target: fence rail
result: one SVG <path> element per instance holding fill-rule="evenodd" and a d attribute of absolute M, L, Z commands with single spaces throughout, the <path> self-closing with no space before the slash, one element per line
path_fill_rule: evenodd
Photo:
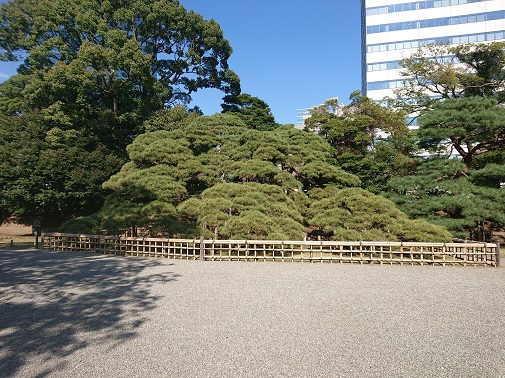
<path fill-rule="evenodd" d="M 380 242 L 307 241 L 228 240 L 182 239 L 119 237 L 108 236 L 53 233 L 47 233 L 42 236 L 43 249 L 58 251 L 81 252 L 121 255 L 209 261 L 264 261 L 350 263 L 366 264 L 457 265 L 499 266 L 500 247 L 498 243 L 454 243 Z"/>

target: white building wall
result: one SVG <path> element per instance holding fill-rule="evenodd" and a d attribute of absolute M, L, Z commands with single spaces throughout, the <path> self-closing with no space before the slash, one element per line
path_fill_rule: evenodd
<path fill-rule="evenodd" d="M 417 52 L 417 46 L 407 48 L 403 47 L 404 42 L 434 38 L 469 35 L 476 35 L 482 33 L 505 31 L 505 19 L 442 26 L 367 34 L 366 27 L 370 26 L 411 21 L 430 20 L 439 18 L 471 15 L 489 12 L 505 11 L 505 0 L 490 0 L 482 2 L 444 6 L 434 8 L 413 10 L 365 16 L 367 12 L 363 12 L 365 18 L 362 22 L 363 34 L 363 63 L 367 65 L 364 67 L 363 90 L 366 95 L 374 100 L 382 100 L 385 96 L 394 97 L 394 88 L 388 89 L 370 89 L 368 84 L 378 82 L 398 80 L 404 79 L 400 74 L 402 68 L 387 69 L 375 71 L 367 71 L 367 66 L 372 63 L 396 62 Z M 362 7 L 366 8 L 409 3 L 416 3 L 420 1 L 390 0 L 362 0 Z M 367 46 L 394 42 L 402 44 L 402 48 L 397 50 L 367 52 Z M 453 0 L 440 0 L 437 5 L 452 4 L 458 2 Z M 486 36 L 479 36 L 480 40 L 484 43 Z M 493 40 L 498 41 L 505 40 L 505 33 L 503 38 Z"/>

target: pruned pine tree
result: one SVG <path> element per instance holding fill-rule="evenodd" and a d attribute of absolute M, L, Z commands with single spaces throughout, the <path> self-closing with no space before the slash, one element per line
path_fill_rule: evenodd
<path fill-rule="evenodd" d="M 420 222 L 415 224 L 385 199 L 362 190 L 357 192 L 345 190 L 360 185 L 359 178 L 333 165 L 334 149 L 320 136 L 288 126 L 282 126 L 270 131 L 252 129 L 232 113 L 197 118 L 188 124 L 183 123 L 172 130 L 160 130 L 140 135 L 128 148 L 130 161 L 103 186 L 112 191 L 103 208 L 95 215 L 67 223 L 63 229 L 71 230 L 82 226 L 93 232 L 93 228 L 117 232 L 122 229 L 141 229 L 151 235 L 166 235 L 192 238 L 202 235 L 208 238 L 225 239 L 291 239 L 316 238 L 354 240 L 358 238 L 376 237 L 382 240 L 448 240 L 442 228 Z M 354 198 L 356 211 L 345 213 L 346 223 L 341 227 L 328 220 L 343 211 L 341 204 Z M 377 222 L 363 223 L 367 211 L 372 212 Z"/>
<path fill-rule="evenodd" d="M 472 97 L 454 98 L 447 99 L 434 105 L 432 109 L 420 118 L 420 127 L 418 132 L 420 139 L 420 146 L 424 148 L 450 156 L 454 150 L 460 155 L 465 166 L 463 173 L 467 174 L 472 166 L 473 159 L 477 156 L 495 151 L 505 151 L 505 108 L 497 103 L 495 99 L 477 96 Z"/>
<path fill-rule="evenodd" d="M 422 163 L 415 175 L 409 175 L 389 181 L 387 190 L 382 194 L 395 203 L 398 208 L 414 219 L 422 219 L 446 228 L 457 238 L 488 241 L 495 240 L 495 232 L 504 228 L 505 222 L 505 192 L 501 186 L 505 183 L 504 164 L 490 164 L 486 168 L 472 170 L 465 176 L 454 177 L 464 169 L 465 165 L 457 159 L 442 159 L 434 157 Z"/>

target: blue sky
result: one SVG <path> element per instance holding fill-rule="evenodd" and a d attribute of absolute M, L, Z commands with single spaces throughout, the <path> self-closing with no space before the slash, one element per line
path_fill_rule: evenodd
<path fill-rule="evenodd" d="M 236 72 L 241 80 L 242 91 L 260 98 L 269 104 L 277 121 L 281 123 L 294 123 L 296 119 L 296 109 L 317 105 L 332 97 L 338 96 L 341 102 L 347 103 L 351 92 L 361 88 L 361 63 L 360 4 L 359 0 L 292 0 L 288 1 L 264 0 L 247 1 L 239 0 L 181 0 L 180 2 L 185 8 L 193 10 L 207 19 L 213 19 L 219 23 L 234 52 L 229 60 L 230 68 Z M 221 94 L 202 91 L 194 96 L 194 100 L 206 114 L 220 112 Z"/>
<path fill-rule="evenodd" d="M 260 98 L 269 104 L 278 123 L 294 123 L 296 119 L 296 109 L 317 105 L 332 97 L 338 96 L 341 102 L 347 103 L 350 92 L 361 88 L 360 49 L 360 2 L 356 0 L 292 0 L 288 1 L 264 0 L 245 1 L 241 0 L 180 0 L 181 5 L 200 14 L 206 19 L 213 19 L 219 23 L 234 52 L 229 60 L 230 68 L 236 72 L 241 80 L 242 91 Z M 193 105 L 197 105 L 207 114 L 213 114 L 221 111 L 222 93 L 216 90 L 200 90 L 193 97 Z M 13 63 L 0 62 L 0 82 L 16 72 Z"/>

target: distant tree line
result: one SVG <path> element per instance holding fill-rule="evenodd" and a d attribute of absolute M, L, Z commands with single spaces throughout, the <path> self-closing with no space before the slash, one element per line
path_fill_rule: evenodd
<path fill-rule="evenodd" d="M 408 103 L 390 100 L 392 106 L 384 107 L 355 91 L 346 106 L 333 100 L 312 110 L 304 131 L 276 123 L 267 102 L 241 91 L 239 77 L 227 66 L 232 50 L 217 22 L 206 20 L 171 0 L 139 1 L 14 0 L 0 6 L 0 56 L 3 60 L 22 61 L 17 74 L 0 85 L 0 208 L 3 217 L 12 216 L 29 223 L 36 216 L 43 216 L 45 225 L 71 232 L 118 233 L 126 229 L 145 235 L 239 239 L 285 239 L 447 241 L 454 237 L 488 240 L 505 226 L 504 190 L 505 174 L 504 135 L 504 45 L 500 44 L 463 46 L 456 49 L 431 46 L 403 62 L 408 83 L 398 98 L 412 98 Z M 213 87 L 223 91 L 223 113 L 205 117 L 198 108 L 187 108 L 192 92 Z M 410 131 L 404 117 L 413 111 L 421 117 L 418 131 Z M 430 150 L 431 158 L 419 158 L 419 150 Z M 441 57 L 450 54 L 457 57 L 457 63 Z M 462 160 L 448 158 L 454 150 Z M 438 99 L 425 95 L 428 88 Z"/>

